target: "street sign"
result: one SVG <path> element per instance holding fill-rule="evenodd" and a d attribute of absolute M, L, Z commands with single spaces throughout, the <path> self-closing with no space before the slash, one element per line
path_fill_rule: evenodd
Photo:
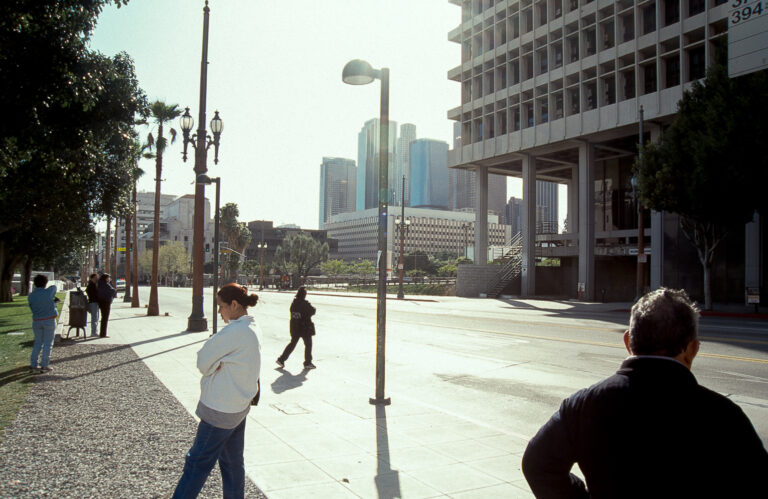
<path fill-rule="evenodd" d="M 232 253 L 232 250 L 228 248 L 220 248 L 220 253 L 227 254 Z"/>
<path fill-rule="evenodd" d="M 118 246 L 117 251 L 121 252 L 125 252 L 126 250 L 126 248 L 124 247 L 119 247 Z"/>
<path fill-rule="evenodd" d="M 768 0 L 731 0 L 729 4 L 728 39 L 728 71 L 731 78 L 768 68 Z"/>

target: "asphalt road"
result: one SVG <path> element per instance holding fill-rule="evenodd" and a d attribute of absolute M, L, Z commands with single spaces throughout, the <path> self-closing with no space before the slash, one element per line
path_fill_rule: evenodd
<path fill-rule="evenodd" d="M 628 324 L 628 312 L 574 313 L 567 306 L 541 302 L 440 297 L 433 301 L 387 301 L 386 393 L 395 405 L 400 398 L 434 406 L 471 421 L 530 438 L 568 395 L 614 373 L 626 355 L 621 336 Z M 701 384 L 732 398 L 748 414 L 764 443 L 768 447 L 768 321 L 703 317 L 701 323 L 702 349 L 692 369 Z M 374 396 L 376 341 L 376 300 L 370 294 L 354 297 L 308 294 L 308 298 L 317 309 L 314 357 L 319 369 L 332 369 L 341 389 L 346 382 L 367 385 Z M 262 328 L 262 353 L 268 369 L 288 341 L 288 311 L 293 293 L 261 292 L 259 304 L 252 313 Z M 187 316 L 191 308 L 191 289 L 160 288 L 160 310 L 176 316 Z M 287 369 L 300 369 L 303 349 L 301 343 L 287 363 Z M 211 304 L 209 290 L 205 298 L 205 313 L 211 323 Z M 141 288 L 142 305 L 146 303 L 149 288 Z"/>

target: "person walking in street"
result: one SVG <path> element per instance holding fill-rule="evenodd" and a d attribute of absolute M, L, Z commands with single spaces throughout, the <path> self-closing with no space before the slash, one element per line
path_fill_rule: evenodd
<path fill-rule="evenodd" d="M 111 284 L 111 279 L 110 275 L 105 273 L 99 279 L 97 286 L 97 293 L 98 307 L 100 311 L 101 319 L 99 336 L 103 338 L 107 337 L 107 329 L 110 313 L 112 301 L 117 295 L 117 291 Z"/>
<path fill-rule="evenodd" d="M 44 275 L 40 274 L 35 276 L 33 280 L 34 288 L 28 297 L 28 304 L 32 312 L 34 340 L 30 361 L 30 374 L 51 372 L 52 368 L 49 365 L 50 353 L 53 345 L 58 313 L 56 306 L 56 296 L 57 288 L 53 285 L 46 288 L 49 279 Z"/>
<path fill-rule="evenodd" d="M 316 367 L 312 362 L 312 337 L 315 333 L 315 328 L 311 318 L 315 313 L 315 309 L 306 299 L 306 289 L 302 285 L 298 290 L 294 299 L 290 307 L 290 332 L 291 340 L 282 353 L 278 358 L 276 362 L 280 368 L 284 368 L 285 363 L 296 346 L 299 340 L 302 339 L 305 347 L 304 358 L 304 369 L 315 369 Z"/>
<path fill-rule="evenodd" d="M 97 289 L 97 284 L 99 279 L 98 274 L 94 273 L 90 275 L 88 284 L 85 290 L 88 298 L 88 302 L 91 326 L 91 337 L 98 337 L 99 307 Z"/>
<path fill-rule="evenodd" d="M 614 375 L 567 398 L 558 410 L 530 441 L 522 459 L 523 472 L 536 498 L 630 498 L 689 497 L 694 498 L 765 497 L 765 475 L 768 470 L 768 454 L 750 421 L 739 406 L 726 397 L 699 385 L 691 370 L 693 360 L 699 350 L 698 327 L 699 312 L 684 291 L 661 288 L 644 296 L 632 307 L 629 328 L 624 334 L 624 343 L 630 355 Z M 587 484 L 570 471 L 574 463 L 578 463 Z"/>
<path fill-rule="evenodd" d="M 259 297 L 255 294 L 248 294 L 246 288 L 231 282 L 218 291 L 217 300 L 221 317 L 227 325 L 207 340 L 197 355 L 197 366 L 202 374 L 201 385 L 201 394 L 196 413 L 200 420 L 194 442 L 186 457 L 183 473 L 174 492 L 173 498 L 196 498 L 217 461 L 221 472 L 223 485 L 223 498 L 243 498 L 245 493 L 244 438 L 246 419 L 253 399 L 258 392 L 261 359 L 259 339 L 259 329 L 252 316 L 248 315 L 248 308 L 256 305 Z"/>

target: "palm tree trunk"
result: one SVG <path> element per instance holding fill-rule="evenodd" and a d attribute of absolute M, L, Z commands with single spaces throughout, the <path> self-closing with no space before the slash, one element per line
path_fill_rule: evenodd
<path fill-rule="evenodd" d="M 111 269 L 110 255 L 111 249 L 111 216 L 107 216 L 107 225 L 105 246 L 104 263 L 104 269 L 107 274 L 112 274 Z"/>
<path fill-rule="evenodd" d="M 160 207 L 161 186 L 162 174 L 162 152 L 158 146 L 156 157 L 156 179 L 154 216 L 153 239 L 152 272 L 150 295 L 147 313 L 148 316 L 159 316 L 158 289 L 159 246 Z M 158 127 L 158 143 L 162 141 L 162 137 L 163 128 L 161 122 Z"/>
<path fill-rule="evenodd" d="M 139 274 L 138 273 L 138 243 L 137 210 L 137 195 L 136 182 L 134 182 L 132 195 L 133 211 L 133 215 L 132 219 L 133 223 L 133 242 L 132 246 L 134 251 L 134 257 L 132 262 L 133 266 L 133 274 L 134 278 L 133 283 L 133 291 L 131 305 L 132 308 L 140 307 L 138 287 Z"/>
<path fill-rule="evenodd" d="M 113 252 L 114 272 L 115 275 L 113 281 L 115 284 L 118 277 L 118 259 L 117 257 L 118 253 L 117 249 L 118 247 L 118 225 L 119 219 L 117 216 L 115 219 L 114 242 Z"/>
<path fill-rule="evenodd" d="M 132 282 L 131 263 L 132 250 L 131 231 L 132 218 L 130 209 L 125 219 L 125 262 L 124 266 L 125 270 L 126 281 L 125 285 L 124 302 L 131 302 L 131 286 Z"/>

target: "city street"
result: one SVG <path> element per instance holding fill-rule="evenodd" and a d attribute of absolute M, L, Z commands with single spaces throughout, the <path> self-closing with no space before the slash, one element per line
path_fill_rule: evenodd
<path fill-rule="evenodd" d="M 387 301 L 386 396 L 391 397 L 393 406 L 406 401 L 435 407 L 454 416 L 516 436 L 528 439 L 568 395 L 613 373 L 626 356 L 621 337 L 628 324 L 628 311 L 609 304 L 592 306 L 598 313 L 585 313 L 586 306 L 564 302 L 469 299 L 450 297 L 413 297 L 424 301 Z M 749 416 L 765 444 L 768 440 L 768 324 L 760 320 L 713 317 L 701 318 L 702 349 L 692 368 L 700 383 L 733 399 Z M 317 309 L 314 355 L 318 371 L 335 379 L 341 387 L 347 384 L 370 387 L 370 396 L 374 396 L 375 337 L 375 295 L 333 296 L 309 293 L 308 298 Z M 288 340 L 288 309 L 294 293 L 263 291 L 253 313 L 262 329 L 263 387 L 269 386 L 277 376 L 274 361 Z M 178 317 L 187 317 L 190 307 L 190 289 L 160 288 L 160 311 Z M 300 342 L 285 368 L 297 374 L 301 369 L 303 346 Z M 205 308 L 210 323 L 210 298 L 206 295 Z M 141 288 L 143 305 L 149 288 Z M 269 405 L 272 394 L 265 393 L 264 399 Z M 301 389 L 312 390 L 311 382 Z M 280 391 L 279 381 L 272 391 Z"/>

